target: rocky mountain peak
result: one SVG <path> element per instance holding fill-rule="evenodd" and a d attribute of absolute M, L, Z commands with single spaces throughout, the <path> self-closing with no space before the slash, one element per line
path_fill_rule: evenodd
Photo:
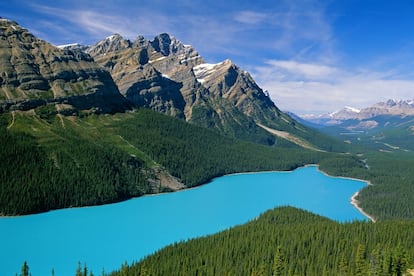
<path fill-rule="evenodd" d="M 87 50 L 87 52 L 93 56 L 100 55 L 104 55 L 108 53 L 111 53 L 120 51 L 128 48 L 131 46 L 131 42 L 129 40 L 125 39 L 119 34 L 114 34 L 100 41 L 95 45 Z"/>
<path fill-rule="evenodd" d="M 156 51 L 161 53 L 165 56 L 169 56 L 171 54 L 175 54 L 183 52 L 183 51 L 185 47 L 182 43 L 173 37 L 166 33 L 162 33 L 154 38 L 154 39 L 150 41 L 150 43 L 155 50 Z"/>
<path fill-rule="evenodd" d="M 409 108 L 407 109 L 414 108 L 414 99 L 412 100 L 400 100 L 390 99 L 384 102 L 380 102 L 374 105 L 373 107 L 383 108 L 392 109 L 404 109 Z"/>
<path fill-rule="evenodd" d="M 2 32 L 4 32 L 8 30 L 8 28 L 12 28 L 11 29 L 16 31 L 18 29 L 24 29 L 20 26 L 19 26 L 17 22 L 15 21 L 0 17 L 0 27 Z"/>
<path fill-rule="evenodd" d="M 139 35 L 135 40 L 132 45 L 133 48 L 137 48 L 148 47 L 149 42 L 146 40 L 144 36 Z"/>

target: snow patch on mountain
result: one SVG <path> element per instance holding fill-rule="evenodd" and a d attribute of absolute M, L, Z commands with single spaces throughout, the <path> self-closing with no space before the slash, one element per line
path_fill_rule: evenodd
<path fill-rule="evenodd" d="M 203 83 L 212 75 L 220 69 L 224 64 L 228 62 L 228 60 L 215 64 L 206 63 L 198 65 L 194 67 L 193 66 L 193 70 L 198 82 Z"/>
<path fill-rule="evenodd" d="M 84 46 L 78 43 L 70 43 L 72 44 L 57 45 L 56 47 L 61 49 L 70 48 L 76 48 Z"/>
<path fill-rule="evenodd" d="M 347 106 L 345 106 L 345 109 L 352 112 L 356 113 L 360 113 L 361 110 L 353 107 Z"/>

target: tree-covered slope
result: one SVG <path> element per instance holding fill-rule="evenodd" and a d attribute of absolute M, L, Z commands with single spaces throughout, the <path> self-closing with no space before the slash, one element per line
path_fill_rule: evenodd
<path fill-rule="evenodd" d="M 214 177 L 236 172 L 267 170 L 290 170 L 306 164 L 317 163 L 324 154 L 302 149 L 291 145 L 287 148 L 279 147 L 271 147 L 224 137 L 210 130 L 185 123 L 180 120 L 171 118 L 142 109 L 133 115 L 127 115 L 124 120 L 118 122 L 113 126 L 120 135 L 145 152 L 153 159 L 162 164 L 175 176 L 181 179 L 188 186 L 198 185 L 206 182 Z"/>
<path fill-rule="evenodd" d="M 0 115 L 0 128 L 2 168 L 0 175 L 0 213 L 9 215 L 39 212 L 59 208 L 100 204 L 117 201 L 144 194 L 199 185 L 207 182 L 214 177 L 235 172 L 271 170 L 290 170 L 306 164 L 321 164 L 321 169 L 333 175 L 353 177 L 370 181 L 373 185 L 363 190 L 357 198 L 364 210 L 378 219 L 414 218 L 414 177 L 411 169 L 414 165 L 413 153 L 381 153 L 368 150 L 358 155 L 315 152 L 290 145 L 286 148 L 278 146 L 271 147 L 224 137 L 213 131 L 200 127 L 145 109 L 115 115 L 65 116 L 58 114 L 54 105 L 38 108 L 34 111 L 5 113 Z M 183 183 L 171 185 L 171 181 L 178 182 L 171 175 Z"/>
<path fill-rule="evenodd" d="M 54 117 L 51 123 L 46 122 L 36 115 L 13 115 L 13 126 L 7 130 L 9 113 L 0 117 L 0 137 L 1 143 L 0 154 L 2 161 L 2 169 L 0 173 L 0 213 L 7 215 L 23 214 L 40 212 L 59 208 L 100 204 L 123 200 L 134 196 L 138 196 L 151 190 L 142 170 L 144 169 L 143 162 L 125 153 L 99 137 L 87 137 L 81 129 L 70 125 L 68 120 L 62 119 L 66 121 L 65 128 Z"/>
<path fill-rule="evenodd" d="M 0 115 L 0 131 L 2 167 L 0 174 L 0 213 L 10 215 L 40 212 L 60 208 L 100 204 L 122 200 L 135 196 L 164 190 L 160 182 L 159 168 L 165 168 L 174 176 L 178 178 L 188 187 L 202 184 L 217 176 L 233 172 L 267 170 L 289 170 L 308 163 L 317 163 L 321 154 L 294 148 L 287 149 L 273 148 L 223 137 L 212 131 L 186 123 L 182 121 L 144 109 L 128 113 L 112 115 L 94 115 L 81 118 L 73 116 L 67 117 L 58 114 L 54 105 L 48 105 L 26 112 L 17 111 Z"/>
<path fill-rule="evenodd" d="M 247 224 L 230 229 L 214 235 L 183 242 L 169 246 L 133 265 L 125 265 L 118 271 L 111 274 L 111 276 L 126 275 L 319 275 L 404 275 L 414 264 L 414 236 L 412 232 L 414 221 L 382 222 L 357 222 L 341 224 L 307 212 L 289 207 L 285 207 L 266 212 L 257 219 Z"/>
<path fill-rule="evenodd" d="M 353 157 L 346 158 L 338 157 L 321 160 L 320 164 L 322 170 L 327 172 L 332 175 L 344 176 L 368 180 L 372 184 L 360 192 L 357 198 L 359 205 L 368 213 L 381 220 L 388 219 L 414 219 L 414 172 L 412 169 L 414 166 L 414 154 L 411 152 L 380 152 L 371 150 L 367 150 Z"/>

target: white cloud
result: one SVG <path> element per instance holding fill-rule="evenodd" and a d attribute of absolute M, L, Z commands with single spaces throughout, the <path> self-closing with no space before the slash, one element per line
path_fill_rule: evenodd
<path fill-rule="evenodd" d="M 294 61 L 286 60 L 269 60 L 264 63 L 271 67 L 266 67 L 268 68 L 273 68 L 273 71 L 284 71 L 290 74 L 298 75 L 306 79 L 313 78 L 322 78 L 324 79 L 330 77 L 338 72 L 336 68 L 324 65 L 308 63 L 302 63 Z M 264 70 L 266 70 L 265 66 Z"/>
<path fill-rule="evenodd" d="M 89 35 L 88 39 L 94 38 L 97 41 L 111 34 L 118 33 L 127 38 L 134 38 L 138 35 L 152 35 L 170 31 L 172 26 L 174 26 L 172 19 L 165 15 L 156 13 L 152 11 L 144 11 L 138 16 L 131 18 L 125 17 L 123 14 L 115 13 L 109 10 L 77 9 L 64 9 L 45 6 L 33 5 L 37 10 L 54 17 L 79 27 L 82 32 Z M 58 31 L 63 27 L 57 24 L 49 24 L 49 27 Z M 69 37 L 66 39 L 70 39 L 70 32 L 66 30 L 65 34 Z M 71 27 L 72 32 L 72 36 L 76 36 L 72 31 L 76 28 Z"/>
<path fill-rule="evenodd" d="M 392 98 L 411 99 L 414 91 L 414 81 L 402 79 L 389 79 L 389 72 L 362 71 L 354 72 L 350 72 L 334 67 L 319 64 L 301 63 L 294 61 L 273 61 L 267 62 L 267 66 L 262 66 L 252 70 L 253 75 L 260 86 L 269 91 L 271 97 L 281 109 L 295 112 L 299 114 L 314 113 L 326 113 L 338 110 L 346 106 L 352 106 L 358 108 L 368 107 L 377 102 L 386 100 Z"/>

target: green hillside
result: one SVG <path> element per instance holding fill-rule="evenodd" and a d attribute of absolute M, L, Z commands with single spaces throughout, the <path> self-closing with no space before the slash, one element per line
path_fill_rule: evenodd
<path fill-rule="evenodd" d="M 0 138 L 2 145 L 0 152 L 3 168 L 0 174 L 0 213 L 7 215 L 34 213 L 60 208 L 100 204 L 123 200 L 143 194 L 169 190 L 159 184 L 160 172 L 167 173 L 161 168 L 166 168 L 172 175 L 178 178 L 188 187 L 202 184 L 217 176 L 233 172 L 267 170 L 289 170 L 305 164 L 318 162 L 322 154 L 295 148 L 285 148 L 270 147 L 223 137 L 212 131 L 191 125 L 179 120 L 144 109 L 133 112 L 113 115 L 65 116 L 57 115 L 54 106 L 38 107 L 35 111 L 5 113 L 0 115 Z"/>

